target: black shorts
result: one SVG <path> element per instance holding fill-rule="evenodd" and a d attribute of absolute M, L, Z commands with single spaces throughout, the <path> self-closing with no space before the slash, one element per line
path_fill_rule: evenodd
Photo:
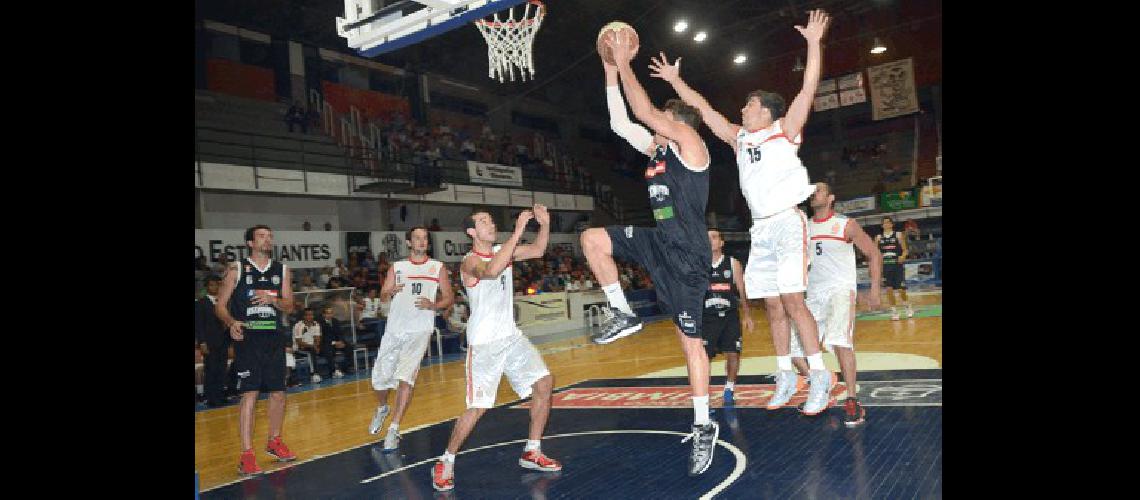
<path fill-rule="evenodd" d="M 284 391 L 286 386 L 286 361 L 285 356 L 286 338 L 276 331 L 270 333 L 245 331 L 243 341 L 233 341 L 235 351 L 234 370 L 238 379 L 237 390 L 241 392 L 256 391 Z"/>
<path fill-rule="evenodd" d="M 902 263 L 897 263 L 893 264 L 887 263 L 883 263 L 883 278 L 885 287 L 895 289 L 906 289 L 905 278 L 905 270 Z"/>
<path fill-rule="evenodd" d="M 740 353 L 742 345 L 739 312 L 735 307 L 726 312 L 724 317 L 720 317 L 717 312 L 705 312 L 703 323 L 704 328 L 702 336 L 707 354 L 710 360 L 718 353 Z"/>
<path fill-rule="evenodd" d="M 672 316 L 673 321 L 687 337 L 701 338 L 704 297 L 708 287 L 708 269 L 711 264 L 711 249 L 706 236 L 704 242 L 690 242 L 692 248 L 687 249 L 676 243 L 675 238 L 666 237 L 659 228 L 652 228 L 612 225 L 605 228 L 611 240 L 614 257 L 634 261 L 646 269 L 652 279 L 657 298 L 665 313 Z"/>

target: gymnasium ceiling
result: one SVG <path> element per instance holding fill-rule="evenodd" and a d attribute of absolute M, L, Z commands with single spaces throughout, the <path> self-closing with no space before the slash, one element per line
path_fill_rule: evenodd
<path fill-rule="evenodd" d="M 913 56 L 918 86 L 941 82 L 942 0 L 652 0 L 546 0 L 548 15 L 535 40 L 536 80 L 500 83 L 487 77 L 486 44 L 474 26 L 460 28 L 401 50 L 373 58 L 382 63 L 446 75 L 499 95 L 529 97 L 605 115 L 601 65 L 595 51 L 595 37 L 601 26 L 612 20 L 625 20 L 639 31 L 641 47 L 633 66 L 656 104 L 673 95 L 666 83 L 648 77 L 649 56 L 664 50 L 670 59 L 682 55 L 682 77 L 733 120 L 745 93 L 758 88 L 773 89 L 790 98 L 802 81 L 802 73 L 792 72 L 797 58 L 806 54 L 804 41 L 792 25 L 805 23 L 807 9 L 824 8 L 834 17 L 825 42 L 824 77 L 838 76 L 878 64 Z M 324 48 L 350 53 L 344 39 L 335 34 L 334 18 L 344 13 L 342 0 L 196 0 L 196 16 L 248 28 Z M 889 48 L 885 54 L 871 56 L 869 49 L 874 36 L 879 36 Z M 682 35 L 672 31 L 676 20 L 685 18 L 691 27 Z M 694 31 L 706 29 L 709 38 L 700 44 L 691 41 Z M 739 52 L 748 54 L 745 65 L 734 65 L 731 58 Z"/>

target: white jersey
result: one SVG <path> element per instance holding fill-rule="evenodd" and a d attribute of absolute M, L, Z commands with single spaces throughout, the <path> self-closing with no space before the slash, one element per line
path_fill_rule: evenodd
<path fill-rule="evenodd" d="M 434 327 L 434 318 L 436 314 L 434 310 L 417 308 L 415 304 L 420 297 L 425 297 L 432 301 L 436 299 L 439 282 L 439 275 L 443 264 L 436 260 L 428 258 L 421 262 L 417 263 L 407 259 L 393 263 L 396 285 L 403 284 L 404 288 L 394 296 L 391 302 L 385 330 L 392 332 L 430 332 Z"/>
<path fill-rule="evenodd" d="M 802 140 L 802 134 L 792 140 L 786 137 L 781 126 L 781 119 L 766 128 L 755 131 L 748 131 L 742 127 L 737 136 L 737 160 L 741 190 L 750 209 L 752 218 L 764 218 L 793 207 L 809 197 L 815 191 L 815 186 L 809 182 L 808 174 L 797 153 Z"/>
<path fill-rule="evenodd" d="M 494 279 L 479 279 L 461 274 L 471 308 L 467 326 L 467 337 L 470 345 L 484 344 L 513 335 L 519 330 L 514 321 L 513 286 L 513 263 L 511 263 Z M 502 245 L 495 245 L 492 250 L 492 254 L 482 254 L 472 251 L 467 256 L 474 254 L 484 262 L 489 262 Z M 472 287 L 468 280 L 476 280 Z"/>
<path fill-rule="evenodd" d="M 809 251 L 811 262 L 808 278 L 808 295 L 821 292 L 856 288 L 856 257 L 851 237 L 846 233 L 849 217 L 833 212 L 823 219 L 810 219 L 809 230 L 811 243 Z"/>

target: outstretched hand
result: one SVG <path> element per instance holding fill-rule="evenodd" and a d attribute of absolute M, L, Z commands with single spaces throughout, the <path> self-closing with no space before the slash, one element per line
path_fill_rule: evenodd
<path fill-rule="evenodd" d="M 533 208 L 533 212 L 535 219 L 541 226 L 545 226 L 549 225 L 550 221 L 550 216 L 547 207 L 541 204 L 535 204 Z"/>
<path fill-rule="evenodd" d="M 530 210 L 523 210 L 519 215 L 517 219 L 515 229 L 515 233 L 520 234 L 524 232 L 527 224 L 534 216 L 534 213 Z"/>
<path fill-rule="evenodd" d="M 632 60 L 637 50 L 634 48 L 631 33 L 627 30 L 621 30 L 611 38 L 606 39 L 605 42 L 610 48 L 616 64 L 627 64 Z"/>
<path fill-rule="evenodd" d="M 681 57 L 677 58 L 671 66 L 668 62 L 665 53 L 660 51 L 660 60 L 655 57 L 651 57 L 652 62 L 648 68 L 653 71 L 650 76 L 664 80 L 670 83 L 680 79 L 679 74 L 679 69 Z"/>
<path fill-rule="evenodd" d="M 809 12 L 809 20 L 806 27 L 798 25 L 794 28 L 810 42 L 814 41 L 817 42 L 821 40 L 830 22 L 830 16 L 820 8 Z"/>

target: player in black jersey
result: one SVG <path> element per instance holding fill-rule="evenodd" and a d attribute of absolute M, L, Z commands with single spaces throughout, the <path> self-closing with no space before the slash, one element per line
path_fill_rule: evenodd
<path fill-rule="evenodd" d="M 904 263 L 908 255 L 908 247 L 905 233 L 895 232 L 892 219 L 888 216 L 882 219 L 883 231 L 874 238 L 882 255 L 884 284 L 891 306 L 892 320 L 899 320 L 895 290 L 899 291 L 908 318 L 913 317 L 914 312 L 908 300 L 905 279 Z"/>
<path fill-rule="evenodd" d="M 674 321 L 678 338 L 685 354 L 694 408 L 694 423 L 688 439 L 693 441 L 689 464 L 689 475 L 704 473 L 711 463 L 719 428 L 708 416 L 709 361 L 700 337 L 704 294 L 708 286 L 708 270 L 711 254 L 705 221 L 709 176 L 709 153 L 697 130 L 701 122 L 697 110 L 676 99 L 667 102 L 663 110 L 655 109 L 630 67 L 633 51 L 628 29 L 609 42 L 617 65 L 604 64 L 607 98 L 612 128 L 638 151 L 650 157 L 645 175 L 648 185 L 649 202 L 657 227 L 612 226 L 589 229 L 582 234 L 583 251 L 610 304 L 601 332 L 592 339 L 596 343 L 605 344 L 640 330 L 643 322 L 633 314 L 621 289 L 614 257 L 634 260 L 648 271 L 653 281 L 658 301 Z M 618 86 L 619 78 L 635 116 L 655 131 L 655 135 L 628 119 Z"/>
<path fill-rule="evenodd" d="M 215 308 L 216 315 L 227 327 L 235 348 L 234 369 L 239 378 L 237 387 L 241 394 L 239 414 L 239 427 L 242 449 L 238 467 L 241 474 L 261 473 L 252 448 L 252 435 L 257 397 L 260 389 L 268 390 L 269 437 L 266 452 L 280 461 L 291 461 L 297 458 L 281 440 L 281 436 L 285 407 L 285 349 L 288 337 L 281 334 L 282 317 L 293 309 L 293 295 L 291 285 L 291 274 L 283 263 L 272 260 L 272 231 L 268 226 L 258 225 L 245 230 L 245 240 L 251 251 L 251 256 L 230 265 L 227 269 Z"/>
<path fill-rule="evenodd" d="M 705 296 L 703 319 L 703 338 L 710 363 L 717 353 L 724 353 L 726 358 L 726 382 L 723 395 L 725 405 L 734 405 L 734 386 L 739 371 L 742 343 L 740 323 L 742 313 L 746 331 L 751 332 L 754 327 L 748 300 L 740 297 L 746 297 L 742 266 L 737 259 L 723 254 L 724 241 L 718 228 L 709 228 L 708 233 L 712 252 L 711 271 L 709 278 L 709 288 Z"/>

